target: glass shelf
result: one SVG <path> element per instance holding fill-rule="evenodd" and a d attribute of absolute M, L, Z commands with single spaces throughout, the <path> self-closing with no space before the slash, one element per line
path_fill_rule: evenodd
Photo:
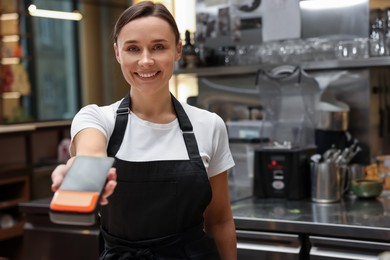
<path fill-rule="evenodd" d="M 379 57 L 363 59 L 337 60 L 321 61 L 309 62 L 305 62 L 297 64 L 289 64 L 292 65 L 297 65 L 301 66 L 304 70 L 320 70 L 343 69 L 353 69 L 373 67 L 377 67 L 390 66 L 390 55 L 385 57 Z M 201 67 L 193 69 L 179 69 L 175 70 L 174 75 L 191 74 L 197 76 L 213 76 L 228 75 L 249 74 L 256 73 L 260 69 L 268 69 L 284 64 L 256 64 L 254 65 L 230 66 L 206 67 Z"/>

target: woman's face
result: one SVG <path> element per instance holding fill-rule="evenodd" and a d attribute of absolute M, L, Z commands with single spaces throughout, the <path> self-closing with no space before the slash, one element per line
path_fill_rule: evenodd
<path fill-rule="evenodd" d="M 148 16 L 131 21 L 123 27 L 118 36 L 117 41 L 114 45 L 115 54 L 117 59 L 120 64 L 122 72 L 126 80 L 131 86 L 132 90 L 141 92 L 147 94 L 154 94 L 169 89 L 169 81 L 172 75 L 174 67 L 174 63 L 180 59 L 181 55 L 181 42 L 177 45 L 175 36 L 169 24 L 164 20 L 158 17 Z"/>

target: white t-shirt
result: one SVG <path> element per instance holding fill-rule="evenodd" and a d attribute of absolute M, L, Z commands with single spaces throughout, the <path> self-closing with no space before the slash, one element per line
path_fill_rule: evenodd
<path fill-rule="evenodd" d="M 181 160 L 188 160 L 188 155 L 181 130 L 177 119 L 167 124 L 158 124 L 146 121 L 141 119 L 134 114 L 130 112 L 127 128 L 120 148 L 116 157 L 122 160 L 131 161 Z M 192 124 L 194 133 L 196 138 L 200 154 L 208 174 L 209 178 L 225 171 L 233 167 L 234 163 L 229 147 L 228 138 L 226 127 L 224 122 L 217 114 L 191 106 L 185 103 L 181 103 Z M 116 112 L 121 100 L 107 106 L 87 105 L 80 110 L 76 115 L 73 120 L 71 128 L 71 136 L 72 140 L 77 133 L 83 129 L 88 128 L 94 128 L 100 130 L 107 138 L 107 144 L 114 129 Z"/>

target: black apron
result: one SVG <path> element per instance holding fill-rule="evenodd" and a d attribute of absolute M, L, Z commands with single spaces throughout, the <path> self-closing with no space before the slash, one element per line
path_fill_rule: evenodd
<path fill-rule="evenodd" d="M 104 250 L 101 255 L 100 259 L 108 260 L 127 259 L 220 259 L 213 239 L 203 231 L 203 214 L 212 197 L 211 189 L 205 167 L 200 156 L 196 140 L 192 128 L 192 124 L 180 103 L 172 94 L 172 100 L 190 160 L 153 161 L 149 162 L 130 162 L 116 158 L 115 165 L 117 172 L 117 185 L 114 192 L 109 199 L 109 204 L 101 208 L 101 217 L 102 235 L 104 239 Z M 127 126 L 129 109 L 131 100 L 127 95 L 118 108 L 114 131 L 110 139 L 107 152 L 109 156 L 115 156 L 120 147 Z"/>

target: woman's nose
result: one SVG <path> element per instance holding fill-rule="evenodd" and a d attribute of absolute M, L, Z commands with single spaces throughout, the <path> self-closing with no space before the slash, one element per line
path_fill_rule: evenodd
<path fill-rule="evenodd" d="M 154 62 L 153 58 L 150 52 L 146 50 L 144 51 L 143 51 L 139 61 L 139 65 L 144 65 L 142 66 L 148 65 L 152 65 Z"/>

